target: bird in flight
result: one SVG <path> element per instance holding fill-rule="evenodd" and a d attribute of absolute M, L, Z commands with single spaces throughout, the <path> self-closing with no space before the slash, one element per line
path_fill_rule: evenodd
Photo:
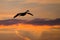
<path fill-rule="evenodd" d="M 16 18 L 18 16 L 26 16 L 24 15 L 28 14 L 32 16 L 34 15 L 28 12 L 30 11 L 28 9 L 26 12 L 22 13 L 18 13 L 12 18 Z"/>

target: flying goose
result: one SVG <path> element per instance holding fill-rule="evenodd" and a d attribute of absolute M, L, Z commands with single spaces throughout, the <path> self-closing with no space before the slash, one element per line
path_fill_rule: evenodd
<path fill-rule="evenodd" d="M 30 13 L 28 13 L 29 11 L 28 9 L 26 12 L 22 13 L 18 13 L 12 18 L 16 18 L 18 16 L 26 16 L 24 15 L 28 14 L 32 16 L 34 15 Z"/>

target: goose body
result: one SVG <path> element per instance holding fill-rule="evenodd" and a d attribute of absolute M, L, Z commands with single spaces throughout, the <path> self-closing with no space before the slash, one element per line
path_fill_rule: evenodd
<path fill-rule="evenodd" d="M 29 11 L 28 9 L 26 12 L 22 13 L 18 13 L 12 18 L 16 18 L 18 16 L 26 16 L 24 15 L 28 14 L 32 16 L 34 16 L 30 13 L 28 13 Z"/>

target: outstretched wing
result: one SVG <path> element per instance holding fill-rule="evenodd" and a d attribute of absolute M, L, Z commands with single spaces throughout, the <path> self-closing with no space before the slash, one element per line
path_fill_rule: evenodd
<path fill-rule="evenodd" d="M 17 14 L 12 18 L 16 18 L 19 14 Z"/>
<path fill-rule="evenodd" d="M 30 14 L 32 16 L 34 15 L 30 13 L 27 14 Z"/>

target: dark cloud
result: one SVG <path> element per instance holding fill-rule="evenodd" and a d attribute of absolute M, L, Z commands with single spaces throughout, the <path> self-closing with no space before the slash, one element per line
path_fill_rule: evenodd
<path fill-rule="evenodd" d="M 10 25 L 17 24 L 25 22 L 25 20 L 21 20 L 15 19 L 9 19 L 7 20 L 0 20 L 0 25 Z"/>
<path fill-rule="evenodd" d="M 38 25 L 60 25 L 60 18 L 52 20 L 43 19 L 37 18 L 29 21 L 25 20 L 18 19 L 20 20 L 16 19 L 12 19 L 6 20 L 0 20 L 0 25 L 10 25 L 23 23 L 23 24 L 27 24 Z"/>
<path fill-rule="evenodd" d="M 37 19 L 32 20 L 26 23 L 30 24 L 39 25 L 60 25 L 60 18 L 52 20 L 41 19 L 37 18 L 39 19 Z"/>

